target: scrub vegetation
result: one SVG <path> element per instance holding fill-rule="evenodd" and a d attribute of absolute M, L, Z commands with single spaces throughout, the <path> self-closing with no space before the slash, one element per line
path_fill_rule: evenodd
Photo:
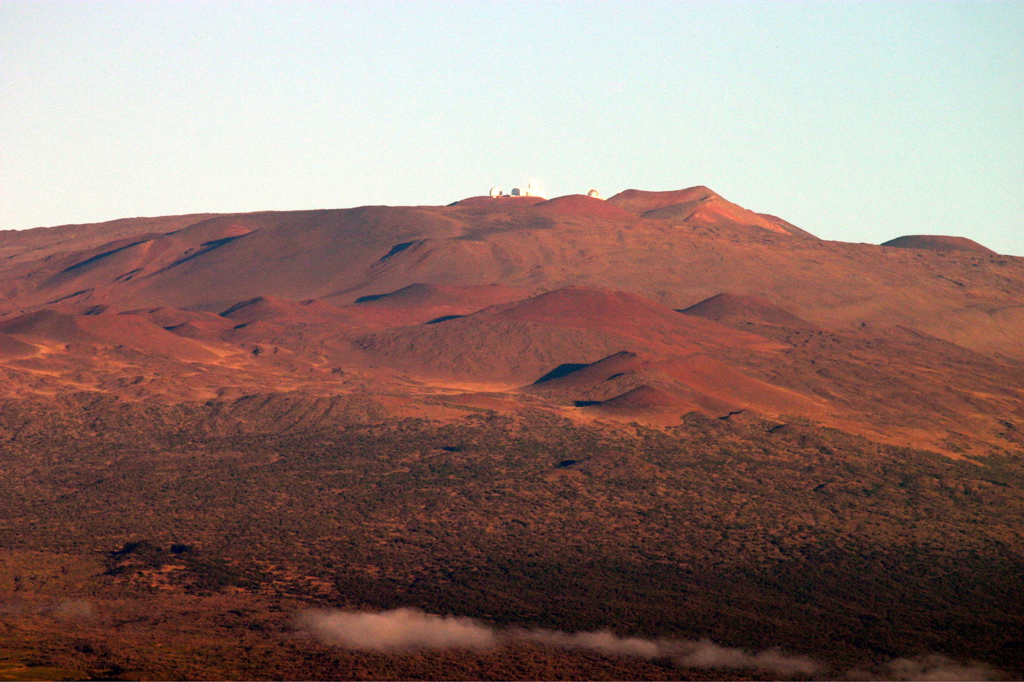
<path fill-rule="evenodd" d="M 717 419 L 693 413 L 669 429 L 617 424 L 580 425 L 539 411 L 510 416 L 476 409 L 454 422 L 378 417 L 372 396 L 320 423 L 281 430 L 281 410 L 301 411 L 312 397 L 292 396 L 176 405 L 131 403 L 80 395 L 54 403 L 11 402 L 2 409 L 0 459 L 6 484 L 0 496 L 0 542 L 9 550 L 3 562 L 5 652 L 14 675 L 165 677 L 637 677 L 715 677 L 714 671 L 524 645 L 497 652 L 436 652 L 393 656 L 332 650 L 297 634 L 292 617 L 303 608 L 417 609 L 473 617 L 494 625 L 579 631 L 609 628 L 621 635 L 699 639 L 753 649 L 776 647 L 823 661 L 835 671 L 932 653 L 987 663 L 1016 676 L 1024 673 L 1024 591 L 1019 520 L 1024 512 L 1024 452 L 1009 449 L 978 460 L 960 460 L 870 441 L 800 420 Z"/>

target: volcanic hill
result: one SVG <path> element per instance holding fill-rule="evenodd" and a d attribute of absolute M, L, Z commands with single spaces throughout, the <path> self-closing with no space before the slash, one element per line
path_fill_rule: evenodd
<path fill-rule="evenodd" d="M 592 363 L 619 352 L 641 352 L 667 362 L 692 362 L 697 353 L 716 363 L 721 395 L 735 393 L 729 386 L 759 382 L 786 400 L 720 401 L 718 412 L 739 406 L 766 415 L 797 414 L 892 442 L 943 448 L 951 433 L 984 449 L 1002 429 L 999 420 L 1021 412 L 1014 386 L 1024 354 L 1024 263 L 948 237 L 907 237 L 890 242 L 900 249 L 819 240 L 783 220 L 740 208 L 703 186 L 672 192 L 625 191 L 605 201 L 576 194 L 544 201 L 534 197 L 472 198 L 444 207 L 391 207 L 150 219 L 3 234 L 0 246 L 10 256 L 0 275 L 6 310 L 1 323 L 16 364 L 39 366 L 73 355 L 83 344 L 110 350 L 85 360 L 99 373 L 120 371 L 117 353 L 188 363 L 182 374 L 217 377 L 213 382 L 190 378 L 181 395 L 217 394 L 225 371 L 241 386 L 265 383 L 333 392 L 336 376 L 379 390 L 392 385 L 403 396 L 479 384 L 515 392 L 562 365 Z M 907 393 L 906 364 L 917 356 L 897 354 L 907 332 L 928 340 L 926 364 L 949 363 L 953 369 L 912 381 L 932 397 L 940 417 L 925 424 Z M 686 395 L 705 394 L 707 387 L 676 372 L 671 389 Z M 571 405 L 594 396 L 580 393 L 550 407 L 575 419 L 590 414 Z M 849 394 L 869 370 L 874 393 L 859 400 Z M 906 411 L 906 418 L 878 430 L 877 413 Z M 813 346 L 814 365 L 796 360 Z M 60 386 L 60 374 L 46 373 L 42 381 Z M 31 343 L 44 354 L 24 358 Z M 74 385 L 89 386 L 88 371 Z M 940 244 L 942 258 L 927 257 Z"/>
<path fill-rule="evenodd" d="M 627 190 L 609 198 L 472 197 L 444 206 L 386 207 L 148 218 L 0 233 L 0 437 L 9 486 L 0 537 L 19 553 L 0 568 L 0 583 L 22 592 L 2 654 L 49 646 L 52 675 L 203 677 L 430 677 L 452 665 L 464 676 L 614 677 L 773 676 L 778 669 L 695 670 L 563 647 L 506 654 L 423 654 L 418 660 L 347 652 L 294 636 L 295 622 L 276 614 L 305 607 L 386 608 L 409 606 L 519 626 L 708 638 L 749 649 L 782 646 L 835 665 L 887 676 L 884 660 L 939 653 L 1024 675 L 1019 575 L 1024 563 L 1024 259 L 999 255 L 963 237 L 911 236 L 876 245 L 824 241 L 777 217 L 742 208 L 703 186 L 668 192 Z M 105 615 L 82 617 L 80 641 L 67 638 L 55 610 L 63 598 L 99 604 Z M 235 662 L 231 647 L 254 646 L 256 627 L 274 633 L 262 667 Z M 189 599 L 204 624 L 174 637 L 164 654 L 153 643 L 190 617 L 170 605 Z M 175 614 L 117 638 L 118 627 L 150 609 Z M 529 674 L 516 672 L 529 657 L 547 662 Z"/>

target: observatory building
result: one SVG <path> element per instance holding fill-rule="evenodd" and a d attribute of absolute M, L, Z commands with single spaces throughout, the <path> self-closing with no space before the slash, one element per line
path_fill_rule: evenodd
<path fill-rule="evenodd" d="M 546 198 L 545 193 L 531 183 L 528 183 L 525 188 L 514 187 L 507 196 L 502 189 L 497 187 L 492 187 L 489 195 L 493 198 L 498 198 L 510 196 L 513 197 L 535 197 Z"/>
<path fill-rule="evenodd" d="M 514 187 L 509 194 L 505 194 L 503 189 L 498 187 L 492 187 L 489 192 L 490 197 L 495 198 L 518 197 L 534 197 L 547 198 L 546 194 L 537 187 L 530 183 L 524 188 Z M 587 197 L 599 199 L 603 200 L 603 198 L 597 189 L 590 189 L 586 194 Z"/>

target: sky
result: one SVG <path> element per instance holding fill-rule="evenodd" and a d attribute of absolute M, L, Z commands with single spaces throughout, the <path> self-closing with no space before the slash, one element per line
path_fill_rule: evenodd
<path fill-rule="evenodd" d="M 159 215 L 442 203 L 534 182 L 552 196 L 598 190 L 606 197 L 624 189 L 669 190 L 704 184 L 746 208 L 779 216 L 823 238 L 876 244 L 906 234 L 952 234 L 971 238 L 1003 253 L 1024 256 L 1024 2 L 493 2 L 302 2 L 115 2 L 3 0 L 0 4 L 0 230 Z"/>

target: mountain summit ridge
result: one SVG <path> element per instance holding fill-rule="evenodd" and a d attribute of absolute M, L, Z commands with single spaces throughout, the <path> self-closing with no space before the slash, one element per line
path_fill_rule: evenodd
<path fill-rule="evenodd" d="M 630 412 L 655 390 L 715 414 L 748 408 L 768 414 L 798 413 L 894 442 L 939 443 L 959 419 L 981 440 L 994 437 L 1000 410 L 1020 402 L 1009 390 L 1024 358 L 1024 261 L 979 249 L 930 252 L 917 240 L 905 249 L 820 240 L 782 220 L 737 206 L 703 185 L 664 193 L 628 189 L 605 200 L 586 196 L 473 198 L 445 206 L 385 207 L 160 218 L 38 231 L 30 235 L 0 234 L 0 252 L 10 256 L 0 267 L 0 329 L 8 338 L 10 366 L 50 363 L 86 347 L 113 352 L 94 373 L 96 387 L 116 385 L 118 353 L 142 353 L 158 364 L 195 361 L 220 378 L 186 385 L 161 378 L 159 393 L 169 399 L 218 394 L 227 376 L 246 386 L 267 371 L 285 385 L 332 391 L 339 376 L 354 385 L 392 386 L 395 390 L 428 393 L 456 386 L 485 385 L 514 392 L 563 367 L 589 365 L 620 352 L 646 353 L 652 358 L 606 385 L 579 385 L 576 400 L 611 400 L 611 386 L 623 393 L 646 386 L 629 400 Z M 908 381 L 935 398 L 935 409 L 948 414 L 927 425 L 908 413 L 905 426 L 878 430 L 878 403 L 901 415 L 912 408 L 899 383 Z M 892 355 L 897 350 L 925 366 L 946 363 L 963 387 L 939 378 L 936 386 L 903 370 Z M 885 397 L 873 405 L 843 387 L 869 381 Z M 544 399 L 569 400 L 572 392 L 551 393 L 562 381 L 549 385 Z M 724 385 L 713 401 L 708 377 L 717 374 Z M 69 248 L 68 235 L 80 237 L 82 249 Z"/>

